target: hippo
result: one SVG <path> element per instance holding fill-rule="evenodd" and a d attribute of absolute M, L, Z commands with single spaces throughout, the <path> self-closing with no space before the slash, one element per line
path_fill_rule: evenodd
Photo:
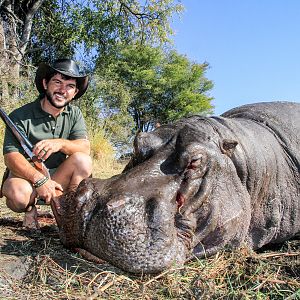
<path fill-rule="evenodd" d="M 177 265 L 181 265 L 194 258 L 205 258 L 220 251 L 246 247 L 255 250 L 269 244 L 281 243 L 296 236 L 300 231 L 300 104 L 288 102 L 264 102 L 253 104 L 249 104 L 229 110 L 220 116 L 207 116 L 194 115 L 180 120 L 172 124 L 163 125 L 151 132 L 140 132 L 135 139 L 133 156 L 122 173 L 107 179 L 90 178 L 82 181 L 75 191 L 70 192 L 52 201 L 51 205 L 58 225 L 61 242 L 68 248 L 80 248 L 127 272 L 138 274 L 155 274 Z"/>

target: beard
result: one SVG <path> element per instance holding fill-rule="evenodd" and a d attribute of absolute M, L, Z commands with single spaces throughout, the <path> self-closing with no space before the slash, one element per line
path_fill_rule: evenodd
<path fill-rule="evenodd" d="M 53 97 L 55 93 L 53 94 L 52 94 L 48 91 L 46 89 L 46 97 L 50 104 L 54 107 L 58 109 L 64 108 L 66 106 L 71 102 L 71 100 L 67 101 L 66 99 L 65 102 L 60 104 L 55 103 L 54 99 L 53 98 Z"/>

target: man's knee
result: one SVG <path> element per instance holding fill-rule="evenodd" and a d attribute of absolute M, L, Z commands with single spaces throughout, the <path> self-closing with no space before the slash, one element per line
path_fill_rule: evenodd
<path fill-rule="evenodd" d="M 71 158 L 73 165 L 74 163 L 75 169 L 76 171 L 81 173 L 87 177 L 91 175 L 92 171 L 92 160 L 90 156 L 89 155 L 82 152 L 76 152 L 69 157 L 70 160 Z"/>
<path fill-rule="evenodd" d="M 30 198 L 32 193 L 32 189 L 29 185 L 25 185 L 21 187 L 17 187 L 12 185 L 8 192 L 5 192 L 3 193 L 6 198 L 6 206 L 15 212 L 19 212 L 18 213 L 26 211 L 28 205 L 30 201 Z"/>

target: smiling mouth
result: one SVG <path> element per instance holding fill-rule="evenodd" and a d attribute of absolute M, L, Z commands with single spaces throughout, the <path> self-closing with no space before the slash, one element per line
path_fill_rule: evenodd
<path fill-rule="evenodd" d="M 53 94 L 55 95 L 56 99 L 61 100 L 62 100 L 66 101 L 66 98 L 62 95 L 57 93 Z"/>

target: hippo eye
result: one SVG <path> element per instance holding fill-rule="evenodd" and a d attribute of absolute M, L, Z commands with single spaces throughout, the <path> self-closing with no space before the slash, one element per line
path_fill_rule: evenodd
<path fill-rule="evenodd" d="M 202 156 L 198 156 L 200 157 L 194 158 L 192 159 L 189 164 L 187 168 L 188 169 L 196 169 L 200 167 L 203 161 L 203 157 Z"/>

